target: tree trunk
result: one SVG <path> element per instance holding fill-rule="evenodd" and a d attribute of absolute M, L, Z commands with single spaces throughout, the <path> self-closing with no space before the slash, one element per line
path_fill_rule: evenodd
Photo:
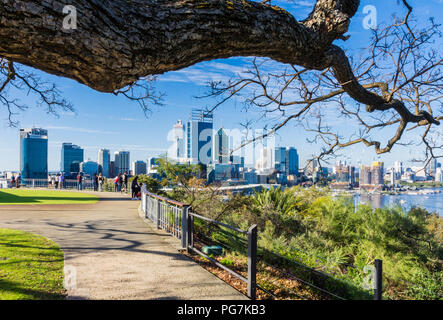
<path fill-rule="evenodd" d="M 324 69 L 329 64 L 325 53 L 334 40 L 346 33 L 351 18 L 358 8 L 359 0 L 318 0 L 314 10 L 306 20 L 298 23 L 291 14 L 280 8 L 246 0 L 186 0 L 180 1 L 158 0 L 0 0 L 0 57 L 37 68 L 52 74 L 68 77 L 99 91 L 112 92 L 136 81 L 141 77 L 179 69 L 207 60 L 237 56 L 258 56 L 269 57 L 280 62 L 299 65 L 312 69 Z M 63 30 L 64 5 L 73 5 L 77 11 L 77 30 Z"/>

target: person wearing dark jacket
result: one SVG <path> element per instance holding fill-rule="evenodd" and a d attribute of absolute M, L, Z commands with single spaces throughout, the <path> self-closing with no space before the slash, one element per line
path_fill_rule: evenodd
<path fill-rule="evenodd" d="M 99 184 L 97 173 L 94 173 L 93 180 L 93 189 L 94 191 L 98 191 L 98 182 Z"/>
<path fill-rule="evenodd" d="M 136 175 L 132 181 L 131 187 L 132 191 L 132 200 L 138 200 L 138 198 L 137 196 L 140 191 L 140 187 L 138 183 L 138 175 L 137 177 Z"/>

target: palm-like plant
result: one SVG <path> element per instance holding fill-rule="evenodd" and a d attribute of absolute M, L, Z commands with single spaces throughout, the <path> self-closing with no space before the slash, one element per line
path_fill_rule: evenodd
<path fill-rule="evenodd" d="M 288 192 L 283 191 L 281 187 L 276 188 L 271 188 L 267 190 L 260 192 L 255 192 L 254 203 L 257 208 L 266 208 L 274 210 L 281 214 L 285 216 L 290 215 L 294 208 L 295 202 L 292 194 Z"/>

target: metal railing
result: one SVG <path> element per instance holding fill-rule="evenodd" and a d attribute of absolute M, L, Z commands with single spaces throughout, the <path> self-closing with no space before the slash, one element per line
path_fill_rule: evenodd
<path fill-rule="evenodd" d="M 190 207 L 184 204 L 158 195 L 148 192 L 143 185 L 142 190 L 141 206 L 146 218 L 152 221 L 156 225 L 158 229 L 162 229 L 169 233 L 181 241 L 183 248 L 186 248 L 186 219 L 188 208 Z"/>
<path fill-rule="evenodd" d="M 20 183 L 20 187 L 33 188 L 38 188 L 61 189 L 68 189 L 89 190 L 93 190 L 94 188 L 92 179 L 85 179 L 81 182 L 81 188 L 78 181 L 73 179 L 66 179 L 60 183 L 55 181 L 44 179 L 21 179 Z"/>
<path fill-rule="evenodd" d="M 14 188 L 18 187 L 31 188 L 59 189 L 91 190 L 100 191 L 100 187 L 98 183 L 95 187 L 92 179 L 83 179 L 80 187 L 78 180 L 74 179 L 64 179 L 62 183 L 54 181 L 47 179 L 20 179 L 20 183 L 15 182 L 12 186 L 10 179 L 0 179 L 0 188 Z M 113 186 L 112 190 L 104 190 L 104 185 L 107 183 L 103 182 L 102 187 L 103 191 L 114 192 L 124 192 L 128 194 L 132 194 L 132 189 L 130 181 L 128 184 L 126 189 L 123 184 L 121 187 L 121 191 L 115 191 Z"/>
<path fill-rule="evenodd" d="M 248 231 L 243 230 L 203 216 L 191 212 L 191 207 L 182 203 L 148 192 L 144 186 L 142 188 L 141 208 L 146 218 L 153 222 L 160 229 L 164 230 L 181 241 L 182 248 L 187 250 L 188 254 L 196 253 L 205 258 L 224 270 L 230 273 L 239 279 L 247 283 L 248 293 L 248 297 L 254 300 L 256 299 L 256 291 L 258 286 L 256 280 L 257 266 L 257 226 L 253 224 Z M 238 232 L 248 236 L 248 274 L 247 278 L 229 268 L 197 249 L 194 245 L 194 218 L 201 219 Z"/>
<path fill-rule="evenodd" d="M 252 225 L 248 231 L 244 230 L 238 228 L 192 212 L 191 207 L 182 203 L 148 192 L 144 185 L 141 191 L 142 195 L 141 200 L 141 206 L 146 218 L 150 220 L 160 229 L 164 230 L 181 241 L 181 247 L 186 250 L 188 254 L 197 254 L 203 257 L 247 284 L 247 294 L 249 298 L 255 300 L 257 296 L 257 288 L 269 294 L 271 293 L 257 283 L 257 262 L 258 250 L 257 241 L 258 237 L 257 230 L 257 225 Z M 194 245 L 194 235 L 202 235 L 194 231 L 195 226 L 194 222 L 195 218 L 233 231 L 241 234 L 247 237 L 247 243 L 248 271 L 246 277 L 229 268 L 210 256 Z M 383 276 L 382 265 L 382 260 L 375 259 L 374 263 L 373 270 L 368 279 L 373 285 L 367 289 L 373 289 L 373 300 L 382 300 L 383 286 L 382 280 Z M 339 299 L 343 298 L 298 277 L 295 279 L 304 284 Z M 320 274 L 334 278 L 333 276 L 303 265 L 304 267 Z M 294 275 L 288 273 L 289 277 Z"/>
<path fill-rule="evenodd" d="M 187 215 L 187 244 L 186 248 L 188 253 L 192 253 L 194 252 L 207 259 L 219 267 L 233 275 L 247 284 L 247 294 L 250 299 L 255 300 L 257 288 L 258 286 L 256 281 L 257 267 L 257 225 L 251 226 L 248 231 L 243 230 L 220 222 L 194 213 L 188 210 Z M 198 218 L 217 225 L 224 227 L 248 236 L 248 274 L 247 278 L 229 268 L 197 249 L 194 245 L 194 218 Z"/>

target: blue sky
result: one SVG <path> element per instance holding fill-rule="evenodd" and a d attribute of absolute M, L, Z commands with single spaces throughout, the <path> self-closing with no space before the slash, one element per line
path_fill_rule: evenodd
<path fill-rule="evenodd" d="M 30 109 L 21 113 L 14 118 L 20 122 L 20 127 L 42 127 L 49 130 L 49 170 L 58 170 L 60 166 L 60 151 L 62 142 L 72 142 L 85 148 L 85 158 L 96 161 L 98 148 L 108 148 L 112 152 L 122 149 L 131 151 L 131 161 L 140 160 L 165 152 L 171 144 L 167 139 L 167 134 L 177 119 L 187 120 L 191 108 L 210 106 L 215 100 L 203 100 L 194 98 L 203 94 L 207 91 L 206 83 L 211 80 L 220 80 L 227 79 L 246 66 L 250 58 L 232 58 L 201 63 L 183 70 L 167 73 L 160 76 L 156 85 L 157 89 L 166 94 L 163 107 L 154 106 L 146 118 L 140 107 L 124 98 L 97 92 L 72 80 L 36 72 L 46 79 L 56 82 L 67 100 L 73 103 L 76 113 L 60 112 L 59 117 L 45 113 L 43 109 L 34 106 L 36 101 L 24 92 L 16 93 L 18 98 L 29 105 Z M 337 42 L 340 46 L 357 49 L 365 46 L 370 37 L 370 31 L 363 28 L 362 23 L 365 16 L 363 9 L 365 5 L 374 5 L 377 9 L 378 22 L 389 22 L 393 13 L 400 15 L 406 11 L 396 0 L 363 0 L 358 13 L 353 19 L 350 30 L 351 39 L 346 42 Z M 0 170 L 17 170 L 19 161 L 19 145 L 18 128 L 10 128 L 6 120 L 7 114 L 0 106 Z M 343 159 L 350 159 L 354 164 L 365 163 L 378 159 L 385 161 L 388 166 L 395 160 L 407 161 L 417 155 L 406 147 L 395 147 L 391 153 L 378 157 L 373 150 L 360 145 L 346 150 Z M 302 166 L 310 155 L 318 151 L 318 146 L 306 142 L 307 135 L 302 129 L 289 125 L 280 131 L 276 139 L 277 146 L 295 146 L 299 151 Z M 234 99 L 220 108 L 214 114 L 215 128 L 222 126 L 229 129 L 239 128 L 239 123 L 250 118 L 254 114 L 246 114 Z M 421 21 L 433 15 L 438 23 L 443 11 L 443 0 L 411 0 L 416 17 Z M 303 19 L 312 10 L 315 0 L 293 1 L 288 0 L 276 1 L 271 2 L 284 7 L 298 19 Z"/>

